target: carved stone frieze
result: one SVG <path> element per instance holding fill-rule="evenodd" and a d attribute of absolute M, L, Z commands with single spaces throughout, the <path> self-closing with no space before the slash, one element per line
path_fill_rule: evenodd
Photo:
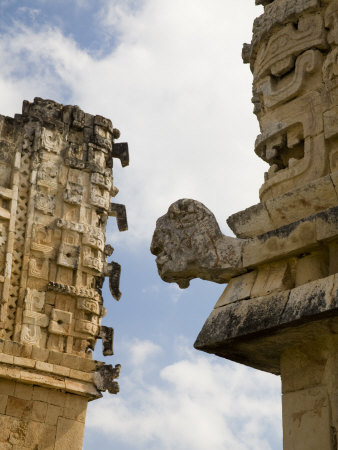
<path fill-rule="evenodd" d="M 36 194 L 35 201 L 35 208 L 43 213 L 43 214 L 54 215 L 54 213 L 56 205 L 56 200 L 55 195 L 51 194 L 48 194 L 44 192 L 39 192 Z"/>
<path fill-rule="evenodd" d="M 58 257 L 57 260 L 57 264 L 67 267 L 74 268 L 74 269 L 78 267 L 79 259 L 80 248 L 77 246 L 71 245 L 66 243 L 62 243 L 59 249 Z"/>
<path fill-rule="evenodd" d="M 310 14 L 299 18 L 297 28 L 293 23 L 289 23 L 282 27 L 281 30 L 273 34 L 266 44 L 262 45 L 259 49 L 255 64 L 254 76 L 257 78 L 268 75 L 279 77 L 287 73 L 294 67 L 296 58 L 301 54 L 312 48 L 327 48 L 326 37 L 324 26 L 324 22 L 322 16 L 318 14 Z"/>
<path fill-rule="evenodd" d="M 93 372 L 103 364 L 92 360 L 92 352 L 98 338 L 104 340 L 104 354 L 112 354 L 112 333 L 101 334 L 101 319 L 105 313 L 101 289 L 107 266 L 110 253 L 105 251 L 105 231 L 111 197 L 119 192 L 113 184 L 112 164 L 114 139 L 119 137 L 110 120 L 85 113 L 78 106 L 64 106 L 53 101 L 35 98 L 33 102 L 24 101 L 22 113 L 12 118 L 0 116 L 0 323 L 1 352 L 0 379 L 13 377 L 19 384 L 24 383 L 48 390 L 57 389 L 59 394 L 82 398 L 84 403 L 101 395 L 93 380 Z"/>
<path fill-rule="evenodd" d="M 46 128 L 42 128 L 41 130 L 40 143 L 39 147 L 44 150 L 48 152 L 59 153 L 61 150 L 61 136 L 53 130 L 48 129 Z"/>
<path fill-rule="evenodd" d="M 69 335 L 70 331 L 70 328 L 72 320 L 72 313 L 70 312 L 65 311 L 56 309 L 53 309 L 52 312 L 51 318 L 49 322 L 49 326 L 48 329 L 49 333 L 53 334 L 62 335 Z"/>
<path fill-rule="evenodd" d="M 21 342 L 32 345 L 43 346 L 43 335 L 41 329 L 47 327 L 49 322 L 49 318 L 46 314 L 42 313 L 45 303 L 45 292 L 40 292 L 33 289 L 27 288 L 24 303 L 24 308 L 22 321 Z M 46 339 L 45 335 L 44 339 Z"/>
<path fill-rule="evenodd" d="M 84 190 L 82 185 L 70 182 L 68 182 L 66 188 L 64 192 L 64 201 L 68 203 L 81 205 L 80 204 L 82 203 L 82 199 L 83 193 Z"/>
<path fill-rule="evenodd" d="M 98 207 L 108 210 L 109 208 L 110 195 L 109 191 L 97 185 L 92 185 L 91 191 L 90 194 L 90 200 L 92 205 Z"/>

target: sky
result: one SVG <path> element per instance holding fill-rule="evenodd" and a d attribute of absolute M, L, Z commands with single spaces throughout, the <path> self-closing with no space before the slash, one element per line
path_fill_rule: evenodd
<path fill-rule="evenodd" d="M 120 142 L 129 142 L 130 166 L 122 169 L 118 160 L 114 168 L 115 184 L 120 191 L 115 200 L 127 206 L 129 230 L 120 234 L 113 219 L 109 221 L 106 240 L 115 248 L 114 260 L 122 264 L 121 289 L 123 296 L 118 304 L 112 299 L 105 284 L 104 296 L 107 313 L 102 324 L 115 327 L 115 356 L 104 358 L 107 364 L 121 364 L 120 393 L 115 396 L 108 395 L 88 405 L 84 449 L 149 450 L 281 450 L 282 432 L 279 378 L 193 349 L 195 339 L 225 286 L 195 279 L 187 290 L 181 290 L 174 284 L 166 284 L 158 276 L 154 259 L 148 250 L 157 218 L 165 213 L 170 204 L 180 198 L 192 198 L 200 201 L 213 211 L 224 234 L 232 235 L 226 224 L 226 217 L 259 202 L 258 192 L 266 166 L 254 153 L 254 139 L 259 132 L 257 121 L 252 113 L 250 69 L 241 60 L 242 43 L 251 41 L 252 20 L 263 11 L 250 0 L 44 0 L 0 0 L 0 114 L 11 116 L 21 112 L 22 100 L 36 97 L 49 98 L 64 104 L 78 104 L 85 112 L 107 116 L 121 132 Z M 103 361 L 99 341 L 94 356 Z"/>

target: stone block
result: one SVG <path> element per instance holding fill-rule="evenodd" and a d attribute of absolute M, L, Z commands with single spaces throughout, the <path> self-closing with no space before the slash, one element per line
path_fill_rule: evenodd
<path fill-rule="evenodd" d="M 3 353 L 4 353 L 15 356 L 20 356 L 21 348 L 20 344 L 10 341 L 6 341 L 4 342 Z"/>
<path fill-rule="evenodd" d="M 0 415 L 0 443 L 2 444 L 6 443 L 7 444 L 10 436 L 11 428 L 11 424 L 12 418 L 4 415 Z"/>
<path fill-rule="evenodd" d="M 3 379 L 0 379 L 0 394 L 10 395 L 14 395 L 15 387 L 16 383 L 12 380 L 6 379 L 1 378 Z"/>
<path fill-rule="evenodd" d="M 88 382 L 92 382 L 93 378 L 93 375 L 94 374 L 85 372 L 72 369 L 70 369 L 69 377 L 77 379 L 83 381 Z"/>
<path fill-rule="evenodd" d="M 281 356 L 281 361 L 280 366 L 281 370 L 282 392 L 283 394 L 309 388 L 320 386 L 324 384 L 325 382 L 324 378 L 327 365 L 327 353 L 323 350 L 323 346 L 312 341 L 307 345 L 303 342 L 297 347 L 293 347 L 284 351 Z"/>
<path fill-rule="evenodd" d="M 14 358 L 13 356 L 9 354 L 1 353 L 0 356 L 0 362 L 2 363 L 9 364 L 13 364 Z"/>
<path fill-rule="evenodd" d="M 283 414 L 283 438 L 284 448 L 291 449 L 324 450 L 332 450 L 331 442 L 330 411 L 329 402 L 325 388 L 315 387 L 285 394 L 282 396 Z"/>
<path fill-rule="evenodd" d="M 335 207 L 328 210 L 317 215 L 315 219 L 316 221 L 316 236 L 318 241 L 330 240 L 338 236 L 338 207 Z"/>
<path fill-rule="evenodd" d="M 42 371 L 48 372 L 52 372 L 53 374 L 53 365 L 49 363 L 40 361 L 37 361 L 36 364 L 36 369 Z"/>
<path fill-rule="evenodd" d="M 288 301 L 282 315 L 280 323 L 288 323 L 308 317 L 315 316 L 323 312 L 330 310 L 333 302 L 332 294 L 334 285 L 334 275 L 326 278 L 308 283 L 291 290 Z"/>
<path fill-rule="evenodd" d="M 66 311 L 55 309 L 53 309 L 52 314 L 52 319 L 49 324 L 49 332 L 53 334 L 62 335 L 68 335 L 70 329 L 70 325 L 72 320 L 72 313 Z"/>
<path fill-rule="evenodd" d="M 38 386 L 33 386 L 33 390 L 32 397 L 33 400 L 44 401 L 46 401 L 46 397 L 47 399 L 48 397 L 49 390 L 45 388 Z"/>
<path fill-rule="evenodd" d="M 9 395 L 8 399 L 6 411 L 6 415 L 7 415 L 19 418 L 23 418 L 27 419 L 31 417 L 32 404 L 33 402 L 29 400 L 26 400 L 10 396 Z"/>
<path fill-rule="evenodd" d="M 0 414 L 5 414 L 5 411 L 7 406 L 8 396 L 3 394 L 0 394 Z"/>
<path fill-rule="evenodd" d="M 312 252 L 309 254 L 301 255 L 298 259 L 296 267 L 296 273 L 295 282 L 296 286 L 300 286 L 307 283 L 329 276 L 329 266 L 328 255 L 322 251 Z"/>
<path fill-rule="evenodd" d="M 81 422 L 85 422 L 88 399 L 77 395 L 70 394 L 66 394 L 66 399 L 63 416 L 66 418 L 76 420 Z"/>
<path fill-rule="evenodd" d="M 33 401 L 33 405 L 31 415 L 31 420 L 39 422 L 45 422 L 47 412 L 48 404 L 45 402 L 37 401 Z"/>
<path fill-rule="evenodd" d="M 16 365 L 24 367 L 33 368 L 35 367 L 35 360 L 28 358 L 26 358 L 14 356 L 13 363 Z"/>
<path fill-rule="evenodd" d="M 58 421 L 59 417 L 61 417 L 63 414 L 63 407 L 50 404 L 48 404 L 48 407 L 45 422 L 48 424 L 52 425 L 56 425 Z"/>
<path fill-rule="evenodd" d="M 257 277 L 253 286 L 251 293 L 251 297 L 260 297 L 265 296 L 270 294 L 287 290 L 293 287 L 293 281 L 291 275 L 289 266 L 286 260 L 279 262 L 271 263 L 268 265 L 266 265 L 259 268 Z"/>
<path fill-rule="evenodd" d="M 47 399 L 48 403 L 57 406 L 61 406 L 62 408 L 65 404 L 66 398 L 66 394 L 63 392 L 62 392 L 55 390 L 48 390 L 48 397 Z"/>
<path fill-rule="evenodd" d="M 97 362 L 94 360 L 86 358 L 82 358 L 79 364 L 79 370 L 87 372 L 92 372 L 96 370 L 97 366 Z"/>
<path fill-rule="evenodd" d="M 62 362 L 62 366 L 63 365 L 70 368 L 70 369 L 74 369 L 79 370 L 82 358 L 79 357 L 75 355 L 65 354 L 63 354 Z"/>
<path fill-rule="evenodd" d="M 227 223 L 231 229 L 235 234 L 239 238 L 251 238 L 264 233 L 273 229 L 274 225 L 269 215 L 268 211 L 264 202 L 263 202 L 250 207 L 243 211 L 236 213 L 232 215 L 227 219 Z"/>
<path fill-rule="evenodd" d="M 301 221 L 285 226 L 271 232 L 265 234 L 256 239 L 248 240 L 243 247 L 243 267 L 248 267 L 269 262 L 275 259 L 282 259 L 295 254 L 303 252 L 310 248 L 317 245 L 316 226 L 315 218 L 310 220 Z"/>
<path fill-rule="evenodd" d="M 266 207 L 273 222 L 274 228 L 278 228 L 284 225 L 290 224 L 313 214 L 336 206 L 338 201 L 337 194 L 330 176 L 328 175 L 291 191 L 283 195 L 266 201 Z"/>
<path fill-rule="evenodd" d="M 40 348 L 35 346 L 33 346 L 31 358 L 38 361 L 47 361 L 49 356 L 49 350 L 44 348 Z"/>
<path fill-rule="evenodd" d="M 23 344 L 21 347 L 20 356 L 24 358 L 30 358 L 32 353 L 33 348 L 34 347 L 28 344 Z"/>
<path fill-rule="evenodd" d="M 48 362 L 52 364 L 60 365 L 62 362 L 63 357 L 63 353 L 55 351 L 49 351 Z"/>
<path fill-rule="evenodd" d="M 53 372 L 54 374 L 69 377 L 70 375 L 71 369 L 60 365 L 53 364 Z"/>
<path fill-rule="evenodd" d="M 33 386 L 28 384 L 25 384 L 17 382 L 15 385 L 15 387 L 14 396 L 21 399 L 27 400 L 31 400 L 33 395 Z"/>
<path fill-rule="evenodd" d="M 251 272 L 235 277 L 231 279 L 225 289 L 215 306 L 217 308 L 236 301 L 250 298 L 251 290 L 254 284 L 257 274 L 256 270 Z"/>
<path fill-rule="evenodd" d="M 53 450 L 55 443 L 56 427 L 48 424 L 44 424 L 39 422 L 30 422 L 28 426 L 26 435 L 25 444 L 26 448 L 36 449 Z"/>
<path fill-rule="evenodd" d="M 65 450 L 63 449 L 72 450 L 82 450 L 84 423 L 69 419 L 65 418 L 59 418 L 57 425 L 56 435 L 55 450 Z"/>

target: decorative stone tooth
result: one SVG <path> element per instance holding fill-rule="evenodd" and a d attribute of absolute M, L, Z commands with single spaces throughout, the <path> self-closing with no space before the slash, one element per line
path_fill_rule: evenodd
<path fill-rule="evenodd" d="M 114 329 L 110 327 L 105 326 L 101 326 L 100 328 L 99 335 L 98 337 L 102 339 L 102 343 L 103 353 L 104 356 L 110 356 L 114 354 L 113 347 L 114 333 Z"/>
<path fill-rule="evenodd" d="M 119 231 L 124 231 L 128 230 L 128 225 L 126 211 L 125 205 L 121 204 L 113 203 L 110 204 L 109 212 L 109 216 L 116 217 Z"/>
<path fill-rule="evenodd" d="M 129 165 L 129 152 L 128 143 L 114 143 L 112 149 L 112 157 L 120 159 L 122 167 L 125 167 Z"/>
<path fill-rule="evenodd" d="M 121 268 L 120 264 L 119 264 L 115 262 L 110 262 L 112 263 L 109 263 L 110 272 L 109 277 L 109 288 L 112 295 L 115 300 L 120 300 L 122 294 L 121 293 L 119 289 L 120 280 Z"/>

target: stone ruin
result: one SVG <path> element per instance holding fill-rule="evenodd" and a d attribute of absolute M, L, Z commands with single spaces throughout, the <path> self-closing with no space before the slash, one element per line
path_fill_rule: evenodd
<path fill-rule="evenodd" d="M 106 261 L 114 249 L 109 245 L 105 245 L 105 230 L 108 217 L 114 216 L 121 231 L 128 229 L 124 205 L 110 202 L 119 190 L 114 186 L 112 177 L 113 158 L 119 158 L 123 167 L 129 164 L 127 143 L 114 143 L 121 133 L 112 126 L 111 120 L 85 113 L 77 106 L 64 106 L 53 101 L 35 98 L 33 103 L 24 100 L 22 113 L 12 118 L 0 116 L 0 412 L 0 449 L 34 449 L 77 450 L 82 448 L 85 416 L 88 401 L 101 397 L 102 390 L 117 393 L 119 389 L 115 379 L 119 377 L 120 365 L 114 367 L 92 359 L 92 353 L 97 339 L 102 339 L 103 355 L 113 355 L 113 329 L 99 324 L 105 313 L 101 291 L 104 278 L 109 276 L 109 286 L 113 297 L 118 301 L 121 295 L 119 288 L 120 267 L 118 263 Z"/>
<path fill-rule="evenodd" d="M 264 6 L 264 13 L 254 21 L 252 43 L 243 45 L 243 61 L 249 64 L 253 75 L 253 101 L 261 132 L 255 143 L 255 153 L 270 165 L 259 193 L 261 202 L 229 217 L 227 222 L 237 238 L 223 235 L 213 214 L 202 204 L 194 200 L 181 199 L 170 206 L 167 213 L 158 220 L 151 247 L 155 255 L 159 273 L 164 281 L 175 282 L 182 288 L 188 287 L 191 279 L 196 278 L 227 284 L 206 321 L 194 344 L 197 349 L 281 376 L 282 387 L 283 439 L 284 450 L 337 450 L 338 412 L 338 95 L 338 0 L 255 0 Z"/>

